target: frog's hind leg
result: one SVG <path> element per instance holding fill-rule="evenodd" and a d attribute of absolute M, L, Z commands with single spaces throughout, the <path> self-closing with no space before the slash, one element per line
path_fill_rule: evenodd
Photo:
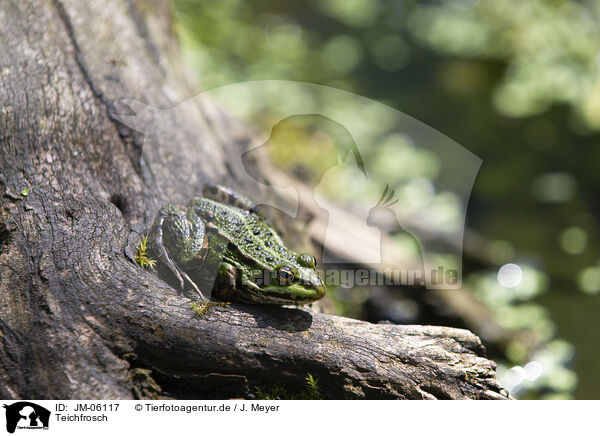
<path fill-rule="evenodd" d="M 161 209 L 154 222 L 150 236 L 150 248 L 156 255 L 161 264 L 166 266 L 178 280 L 181 290 L 183 290 L 186 282 L 196 291 L 203 301 L 207 300 L 194 282 L 178 265 L 165 243 L 164 232 L 174 228 L 180 231 L 190 224 L 187 220 L 185 213 L 177 207 L 172 206 L 168 206 Z"/>
<path fill-rule="evenodd" d="M 256 206 L 252 200 L 238 193 L 232 189 L 215 183 L 208 182 L 203 185 L 202 191 L 202 195 L 207 198 L 229 205 L 255 213 L 257 213 L 257 209 Z"/>

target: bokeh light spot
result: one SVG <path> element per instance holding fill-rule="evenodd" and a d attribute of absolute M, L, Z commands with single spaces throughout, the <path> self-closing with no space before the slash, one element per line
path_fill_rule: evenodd
<path fill-rule="evenodd" d="M 532 188 L 533 194 L 541 201 L 553 203 L 560 203 L 568 201 L 572 199 L 576 192 L 576 184 L 575 179 L 571 174 L 565 173 L 547 173 L 539 176 L 533 181 Z"/>
<path fill-rule="evenodd" d="M 512 288 L 519 285 L 522 281 L 523 275 L 522 269 L 516 264 L 511 263 L 502 266 L 498 272 L 498 282 L 503 286 L 507 288 Z"/>
<path fill-rule="evenodd" d="M 528 363 L 524 366 L 525 372 L 525 378 L 530 381 L 534 381 L 535 380 L 541 376 L 543 372 L 543 367 L 541 363 L 537 361 L 532 361 Z"/>
<path fill-rule="evenodd" d="M 583 269 L 578 275 L 577 279 L 577 283 L 580 289 L 584 292 L 590 294 L 596 294 L 600 292 L 600 267 L 593 266 Z"/>
<path fill-rule="evenodd" d="M 574 255 L 580 254 L 584 252 L 587 246 L 588 239 L 587 234 L 584 230 L 578 227 L 569 227 L 560 233 L 559 238 L 559 243 L 561 247 L 565 252 L 569 254 Z"/>

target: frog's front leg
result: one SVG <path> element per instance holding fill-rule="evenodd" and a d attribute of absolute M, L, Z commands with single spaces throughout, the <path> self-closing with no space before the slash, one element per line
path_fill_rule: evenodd
<path fill-rule="evenodd" d="M 153 224 L 150 236 L 150 250 L 155 254 L 159 261 L 169 269 L 178 280 L 182 291 L 186 281 L 200 295 L 202 299 L 207 300 L 194 282 L 183 269 L 185 265 L 195 260 L 202 261 L 206 255 L 208 241 L 204 224 L 200 218 L 191 210 L 191 217 L 180 207 L 175 205 L 167 205 L 160 210 Z"/>
<path fill-rule="evenodd" d="M 256 293 L 260 293 L 261 291 L 260 287 L 252 280 L 253 277 L 246 274 L 239 268 L 242 266 L 231 259 L 224 258 L 219 267 L 216 290 L 217 290 L 217 297 L 225 301 L 234 301 L 239 300 L 240 294 L 244 294 L 249 292 Z"/>

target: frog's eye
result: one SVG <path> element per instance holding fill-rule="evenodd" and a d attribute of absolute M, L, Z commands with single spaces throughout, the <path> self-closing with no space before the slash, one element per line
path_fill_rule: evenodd
<path fill-rule="evenodd" d="M 293 281 L 294 277 L 294 274 L 292 270 L 287 266 L 282 266 L 276 270 L 276 276 L 279 281 L 281 285 L 285 285 L 289 284 Z"/>
<path fill-rule="evenodd" d="M 302 266 L 308 268 L 314 269 L 317 267 L 317 263 L 316 259 L 312 256 L 308 254 L 304 253 L 305 254 L 300 254 L 297 259 L 297 262 Z"/>

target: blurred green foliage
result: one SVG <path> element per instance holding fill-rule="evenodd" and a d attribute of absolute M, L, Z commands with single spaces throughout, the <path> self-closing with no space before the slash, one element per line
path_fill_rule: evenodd
<path fill-rule="evenodd" d="M 494 90 L 493 101 L 498 112 L 507 116 L 524 116 L 542 113 L 553 104 L 564 103 L 571 106 L 582 127 L 591 129 L 600 128 L 600 77 L 598 73 L 600 46 L 600 4 L 596 1 L 530 1 L 508 0 L 481 1 L 471 0 L 453 0 L 440 4 L 422 4 L 413 10 L 408 24 L 418 40 L 445 54 L 469 58 L 500 59 L 506 61 L 506 70 Z"/>
<path fill-rule="evenodd" d="M 484 159 L 469 205 L 468 225 L 490 240 L 484 254 L 493 262 L 468 265 L 466 281 L 500 327 L 511 333 L 509 342 L 503 344 L 498 377 L 519 398 L 598 398 L 600 383 L 597 373 L 600 296 L 600 246 L 598 238 L 599 147 L 600 111 L 600 3 L 594 0 L 449 0 L 445 1 L 387 0 L 328 0 L 300 2 L 174 0 L 179 34 L 185 54 L 204 89 L 256 79 L 282 79 L 312 82 L 349 90 L 387 104 L 421 120 L 450 137 Z M 427 180 L 435 178 L 439 162 L 398 135 L 366 152 L 380 181 L 419 176 L 420 185 L 410 187 L 402 200 L 407 204 L 428 194 Z M 297 177 L 310 180 L 323 173 L 314 152 L 298 145 L 270 150 L 274 160 Z M 356 315 L 369 290 L 340 288 L 335 291 L 337 308 Z M 498 266 L 511 262 L 521 265 L 524 280 L 515 288 L 502 287 L 497 278 Z M 290 125 L 299 145 L 308 138 L 326 150 L 334 150 L 329 138 L 315 138 L 304 128 Z M 365 191 L 363 200 L 375 202 L 380 191 Z M 332 197 L 343 197 L 343 192 L 335 192 L 343 182 L 330 187 Z M 453 206 L 445 206 L 449 217 Z"/>

